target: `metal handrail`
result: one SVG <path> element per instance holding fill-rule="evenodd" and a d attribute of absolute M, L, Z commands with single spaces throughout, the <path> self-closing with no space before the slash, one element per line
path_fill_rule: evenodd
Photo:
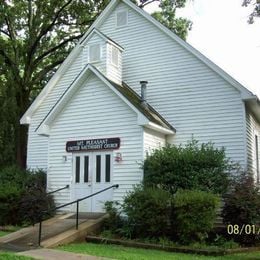
<path fill-rule="evenodd" d="M 79 202 L 94 196 L 107 190 L 114 188 L 118 188 L 120 186 L 117 184 L 110 186 L 104 189 L 87 196 L 84 197 L 73 201 L 62 205 L 46 211 L 42 211 L 42 212 L 39 218 L 39 230 L 38 243 L 39 247 L 41 242 L 42 224 L 42 221 L 43 215 L 50 213 L 64 207 L 71 205 L 75 203 L 77 203 L 76 210 L 76 228 L 78 231 L 79 213 Z"/>
<path fill-rule="evenodd" d="M 51 191 L 47 193 L 48 195 L 51 194 L 55 193 L 62 190 L 69 188 L 69 185 L 67 185 L 63 187 L 53 191 Z"/>

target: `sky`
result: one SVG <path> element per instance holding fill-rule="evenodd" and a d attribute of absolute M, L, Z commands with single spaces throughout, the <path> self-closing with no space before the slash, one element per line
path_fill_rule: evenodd
<path fill-rule="evenodd" d="M 251 25 L 247 23 L 248 17 L 253 7 L 242 7 L 242 0 L 187 0 L 186 7 L 178 11 L 178 16 L 187 18 L 193 22 L 192 30 L 188 34 L 187 42 L 198 50 L 212 61 L 223 69 L 240 83 L 246 87 L 260 98 L 260 18 L 255 18 L 255 23 Z M 157 9 L 157 4 L 151 4 L 144 9 L 149 13 Z"/>

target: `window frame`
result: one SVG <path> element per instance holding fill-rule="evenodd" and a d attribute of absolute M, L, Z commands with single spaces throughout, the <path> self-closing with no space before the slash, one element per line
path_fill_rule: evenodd
<path fill-rule="evenodd" d="M 127 27 L 128 23 L 128 10 L 118 10 L 116 13 L 116 20 L 115 18 L 116 22 L 115 26 L 116 24 L 116 28 L 120 28 L 118 29 L 122 28 Z M 120 13 L 126 13 L 126 23 L 122 25 L 118 25 L 118 14 Z"/>
<path fill-rule="evenodd" d="M 118 48 L 113 45 L 111 45 L 111 56 L 110 63 L 117 68 L 119 67 L 119 58 L 120 52 Z M 113 60 L 113 50 L 117 51 L 117 63 L 114 63 Z"/>
<path fill-rule="evenodd" d="M 88 47 L 88 63 L 93 63 L 100 62 L 102 58 L 102 47 L 101 43 L 97 43 L 95 44 L 90 44 Z M 99 59 L 95 60 L 97 59 L 91 61 L 90 56 L 90 52 L 91 54 L 90 50 L 92 46 L 93 47 L 94 46 L 99 46 Z"/>

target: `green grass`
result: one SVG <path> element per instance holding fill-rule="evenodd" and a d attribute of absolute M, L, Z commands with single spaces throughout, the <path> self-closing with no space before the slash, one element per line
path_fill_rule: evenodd
<path fill-rule="evenodd" d="M 4 236 L 11 233 L 11 231 L 0 231 L 0 237 Z"/>
<path fill-rule="evenodd" d="M 0 250 L 0 259 L 7 260 L 32 260 L 35 258 L 32 258 L 24 256 L 20 256 L 16 255 L 13 253 L 1 252 Z"/>
<path fill-rule="evenodd" d="M 76 244 L 72 244 L 64 246 L 59 247 L 58 249 L 71 252 L 87 254 L 97 256 L 102 256 L 111 258 L 115 259 L 130 260 L 161 260 L 165 259 L 174 260 L 191 260 L 195 259 L 202 260 L 206 259 L 211 260 L 216 260 L 225 259 L 229 260 L 252 259 L 260 259 L 260 252 L 247 253 L 243 253 L 232 255 L 218 257 L 206 256 L 202 256 L 189 254 L 177 253 L 166 252 L 157 250 L 153 250 L 134 248 L 120 246 L 114 245 L 96 244 L 90 243 L 80 243 Z"/>

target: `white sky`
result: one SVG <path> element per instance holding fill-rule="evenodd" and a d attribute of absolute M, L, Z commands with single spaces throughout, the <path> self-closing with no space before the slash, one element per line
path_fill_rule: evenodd
<path fill-rule="evenodd" d="M 256 19 L 254 24 L 250 25 L 246 22 L 253 7 L 241 7 L 242 0 L 188 0 L 186 7 L 178 12 L 179 16 L 185 17 L 189 19 L 193 22 L 193 26 L 188 36 L 187 42 L 197 49 L 255 94 L 260 98 L 260 18 Z M 156 10 L 156 5 L 153 4 L 144 9 L 149 12 Z"/>

